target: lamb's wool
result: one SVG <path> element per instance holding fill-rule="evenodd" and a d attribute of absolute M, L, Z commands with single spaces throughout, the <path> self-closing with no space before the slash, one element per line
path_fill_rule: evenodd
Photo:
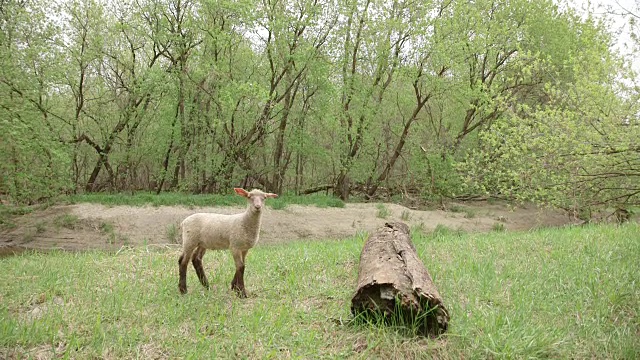
<path fill-rule="evenodd" d="M 202 213 L 194 214 L 188 217 L 181 223 L 183 246 L 183 252 L 179 259 L 180 269 L 180 281 L 179 288 L 181 292 L 186 293 L 186 271 L 189 260 L 192 259 L 194 267 L 202 284 L 208 287 L 208 283 L 201 264 L 202 257 L 207 249 L 216 250 L 231 249 L 236 265 L 236 273 L 231 287 L 239 291 L 245 297 L 243 276 L 244 272 L 244 259 L 248 250 L 256 244 L 259 238 L 261 219 L 265 199 L 278 196 L 275 194 L 262 192 L 261 190 L 255 189 L 250 192 L 236 188 L 236 193 L 247 198 L 248 202 L 247 208 L 244 213 L 229 215 L 224 214 Z"/>

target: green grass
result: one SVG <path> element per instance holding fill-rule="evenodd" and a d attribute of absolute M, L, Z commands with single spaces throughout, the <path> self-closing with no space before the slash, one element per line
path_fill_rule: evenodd
<path fill-rule="evenodd" d="M 437 224 L 432 233 L 427 235 L 431 239 L 440 241 L 441 240 L 448 240 L 454 237 L 462 237 L 467 233 L 462 229 L 453 229 L 441 224 Z"/>
<path fill-rule="evenodd" d="M 71 230 L 75 229 L 78 224 L 80 220 L 78 216 L 71 214 L 63 214 L 65 215 L 60 215 L 56 217 L 53 221 L 53 223 L 57 228 L 63 227 Z"/>
<path fill-rule="evenodd" d="M 268 200 L 268 204 L 272 209 L 277 210 L 284 210 L 287 206 L 288 205 L 286 201 L 281 198 L 274 198 L 276 199 L 272 199 Z"/>
<path fill-rule="evenodd" d="M 379 203 L 377 204 L 376 205 L 377 211 L 376 216 L 379 218 L 385 219 L 388 218 L 391 214 L 390 210 L 389 210 L 385 204 Z"/>
<path fill-rule="evenodd" d="M 42 221 L 37 221 L 35 225 L 36 231 L 37 234 L 41 234 L 45 232 L 47 228 L 46 223 Z"/>
<path fill-rule="evenodd" d="M 112 234 L 115 232 L 115 228 L 113 224 L 109 222 L 101 222 L 99 227 L 101 232 L 105 234 Z"/>
<path fill-rule="evenodd" d="M 504 232 L 506 229 L 504 224 L 502 223 L 494 223 L 492 227 L 492 231 L 499 232 Z"/>
<path fill-rule="evenodd" d="M 474 218 L 476 216 L 476 212 L 472 209 L 468 207 L 460 205 L 455 204 L 451 206 L 450 205 L 449 211 L 456 213 L 464 213 L 464 217 L 470 219 L 470 218 Z"/>
<path fill-rule="evenodd" d="M 107 235 L 107 243 L 112 244 L 116 243 L 117 236 L 114 225 L 112 223 L 108 222 L 101 222 L 99 228 L 100 228 L 100 232 L 106 235 Z"/>
<path fill-rule="evenodd" d="M 463 206 L 454 204 L 455 205 L 451 205 L 448 210 L 452 212 L 457 213 L 465 212 L 466 210 L 467 209 Z"/>
<path fill-rule="evenodd" d="M 166 228 L 166 237 L 169 243 L 172 244 L 178 244 L 180 239 L 179 228 L 180 227 L 176 224 L 168 224 Z"/>
<path fill-rule="evenodd" d="M 181 296 L 177 288 L 177 248 L 153 248 L 124 249 L 116 254 L 97 252 L 75 253 L 26 253 L 0 260 L 0 358 L 52 357 L 81 358 L 363 358 L 426 358 L 461 359 L 514 358 L 634 359 L 640 357 L 640 323 L 638 315 L 640 308 L 640 225 L 630 224 L 622 226 L 592 226 L 558 229 L 542 229 L 534 232 L 471 234 L 441 229 L 437 234 L 416 235 L 413 239 L 419 255 L 425 263 L 452 316 L 448 333 L 436 340 L 410 336 L 399 328 L 350 324 L 349 303 L 354 292 L 363 237 L 334 241 L 302 242 L 258 247 L 249 252 L 245 277 L 249 299 L 239 299 L 228 289 L 233 273 L 233 260 L 228 252 L 208 252 L 203 261 L 213 289 L 208 291 L 201 287 L 191 266 L 188 273 L 189 294 Z"/>
<path fill-rule="evenodd" d="M 156 195 L 155 193 L 141 192 L 133 195 L 129 193 L 116 194 L 98 193 L 93 193 L 67 196 L 59 201 L 73 204 L 78 203 L 96 203 L 108 206 L 116 206 L 120 205 L 139 206 L 149 205 L 154 206 L 171 206 L 180 205 L 192 207 L 225 206 L 244 205 L 247 201 L 243 198 L 234 194 L 224 195 L 219 195 L 203 194 L 199 195 L 171 192 L 167 192 Z M 284 209 L 288 205 L 292 204 L 303 205 L 311 205 L 324 208 L 329 207 L 337 207 L 341 208 L 345 207 L 345 203 L 339 199 L 331 196 L 319 195 L 309 195 L 305 196 L 289 195 L 285 194 L 275 199 L 268 199 L 266 204 L 275 209 Z"/>

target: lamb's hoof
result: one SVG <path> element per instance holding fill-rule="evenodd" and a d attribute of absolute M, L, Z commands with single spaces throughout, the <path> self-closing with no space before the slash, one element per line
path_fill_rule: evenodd
<path fill-rule="evenodd" d="M 179 286 L 179 290 L 181 294 L 186 294 L 187 292 L 187 288 L 182 286 Z"/>
<path fill-rule="evenodd" d="M 232 284 L 232 290 L 234 290 L 234 291 L 239 298 L 247 298 L 247 295 L 244 288 L 240 288 L 234 284 L 233 286 Z"/>

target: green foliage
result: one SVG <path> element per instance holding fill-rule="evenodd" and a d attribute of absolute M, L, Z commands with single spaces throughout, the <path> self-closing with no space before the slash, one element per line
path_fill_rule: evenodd
<path fill-rule="evenodd" d="M 56 196 L 69 188 L 64 168 L 69 165 L 68 159 L 62 151 L 60 144 L 51 141 L 47 138 L 49 134 L 36 132 L 32 129 L 24 129 L 25 134 L 15 133 L 11 136 L 0 135 L 0 162 L 0 171 L 2 175 L 0 182 L 0 187 L 13 201 L 23 204 L 31 204 L 38 203 Z M 13 123 L 17 126 L 21 125 Z"/>
<path fill-rule="evenodd" d="M 554 26 L 574 39 L 569 41 L 572 57 L 555 49 L 540 59 L 539 66 L 555 70 L 557 78 L 549 79 L 543 76 L 535 91 L 544 101 L 520 101 L 512 104 L 502 117 L 495 120 L 490 128 L 482 129 L 478 135 L 478 146 L 469 150 L 465 161 L 459 163 L 457 169 L 465 175 L 466 191 L 493 194 L 523 201 L 533 201 L 571 210 L 577 217 L 609 207 L 627 208 L 640 202 L 638 182 L 638 156 L 640 152 L 636 140 L 640 134 L 640 127 L 636 126 L 639 112 L 637 87 L 633 89 L 619 79 L 635 77 L 626 71 L 622 59 L 606 50 L 611 40 L 604 23 L 597 23 L 591 17 L 582 23 L 574 24 L 580 31 L 571 31 L 569 22 L 565 20 L 557 24 L 541 23 L 543 27 Z"/>
<path fill-rule="evenodd" d="M 638 91 L 629 85 L 636 78 L 609 47 L 613 37 L 606 25 L 549 1 L 397 2 L 391 6 L 383 1 L 348 1 L 343 6 L 313 1 L 269 3 L 219 0 L 183 3 L 178 9 L 154 0 L 132 6 L 126 1 L 101 2 L 73 0 L 54 6 L 42 1 L 8 2 L 0 15 L 0 193 L 12 203 L 31 204 L 62 194 L 99 191 L 134 191 L 227 194 L 230 188 L 243 182 L 282 193 L 299 193 L 317 186 L 326 186 L 346 199 L 350 191 L 373 199 L 384 190 L 390 198 L 407 191 L 430 202 L 467 194 L 488 193 L 579 209 L 585 206 L 633 206 L 637 201 L 637 126 L 621 131 L 612 124 L 637 123 Z M 188 206 L 204 206 L 202 202 L 227 200 L 207 197 L 191 200 Z M 179 201 L 149 197 L 145 202 L 157 206 Z M 334 199 L 325 199 L 318 206 L 345 206 Z M 281 200 L 289 204 L 308 200 Z"/>
<path fill-rule="evenodd" d="M 54 23 L 47 21 L 47 8 L 11 2 L 4 5 L 0 21 L 3 25 L 0 34 L 0 76 L 3 80 L 0 84 L 0 151 L 0 193 L 8 195 L 11 201 L 24 204 L 40 202 L 68 189 L 70 184 L 67 176 L 70 162 L 68 145 L 60 142 L 57 135 L 62 130 L 53 128 L 45 122 L 50 118 L 46 110 L 52 106 L 47 95 L 54 78 L 57 52 L 55 45 L 56 34 L 59 30 Z"/>
<path fill-rule="evenodd" d="M 640 351 L 637 340 L 640 291 L 637 280 L 637 260 L 640 255 L 640 229 L 636 223 L 622 226 L 594 226 L 541 230 L 519 233 L 443 234 L 437 243 L 428 236 L 412 236 L 419 257 L 424 261 L 451 315 L 450 329 L 437 341 L 414 336 L 403 326 L 352 326 L 349 305 L 358 271 L 357 261 L 365 238 L 336 241 L 299 242 L 253 248 L 245 277 L 249 299 L 238 299 L 227 286 L 235 271 L 228 251 L 205 257 L 204 265 L 213 289 L 208 291 L 201 287 L 193 269 L 188 272 L 189 294 L 180 296 L 177 289 L 177 251 L 154 248 L 124 249 L 116 254 L 99 252 L 71 253 L 28 253 L 0 259 L 3 270 L 0 274 L 0 354 L 7 358 L 29 357 L 33 352 L 71 358 L 105 357 L 131 358 L 140 356 L 201 357 L 204 352 L 213 357 L 239 356 L 249 358 L 289 357 L 296 358 L 412 358 L 435 357 L 448 359 L 495 358 L 636 358 Z M 181 329 L 181 336 L 175 337 L 174 329 Z M 144 316 L 145 322 L 130 321 Z"/>
<path fill-rule="evenodd" d="M 597 106 L 608 107 L 614 109 L 622 104 L 605 92 L 597 100 L 594 92 L 593 99 L 599 103 L 591 113 L 587 107 L 557 109 L 552 107 L 536 109 L 522 108 L 519 114 L 497 122 L 492 129 L 481 134 L 481 150 L 470 154 L 465 162 L 460 164 L 460 169 L 466 173 L 468 184 L 472 186 L 472 190 L 507 196 L 522 201 L 535 201 L 573 210 L 578 215 L 588 213 L 592 209 L 611 207 L 627 207 L 640 201 L 635 172 L 640 164 L 637 160 L 638 150 L 634 140 L 640 135 L 640 127 L 624 125 L 622 114 L 613 109 L 609 116 L 602 116 Z M 591 91 L 577 87 L 574 93 L 560 93 L 550 88 L 549 92 L 562 105 L 584 91 Z"/>
<path fill-rule="evenodd" d="M 423 156 L 419 161 L 420 168 L 424 169 L 424 173 L 419 177 L 422 181 L 423 197 L 429 201 L 439 200 L 445 197 L 453 197 L 457 195 L 461 195 L 461 190 L 463 187 L 462 179 L 454 167 L 456 163 L 449 155 L 444 158 L 437 154 Z"/>

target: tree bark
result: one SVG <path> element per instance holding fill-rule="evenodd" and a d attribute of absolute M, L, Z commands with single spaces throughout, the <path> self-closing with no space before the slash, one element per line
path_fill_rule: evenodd
<path fill-rule="evenodd" d="M 443 303 L 442 299 L 435 286 L 429 273 L 417 255 L 416 250 L 410 239 L 408 226 L 402 222 L 386 223 L 367 239 L 361 254 L 356 294 L 352 299 L 351 311 L 354 315 L 375 316 L 382 316 L 386 321 L 400 320 L 400 323 L 416 325 L 421 334 L 426 335 L 436 336 L 447 330 L 449 319 L 449 314 Z"/>

